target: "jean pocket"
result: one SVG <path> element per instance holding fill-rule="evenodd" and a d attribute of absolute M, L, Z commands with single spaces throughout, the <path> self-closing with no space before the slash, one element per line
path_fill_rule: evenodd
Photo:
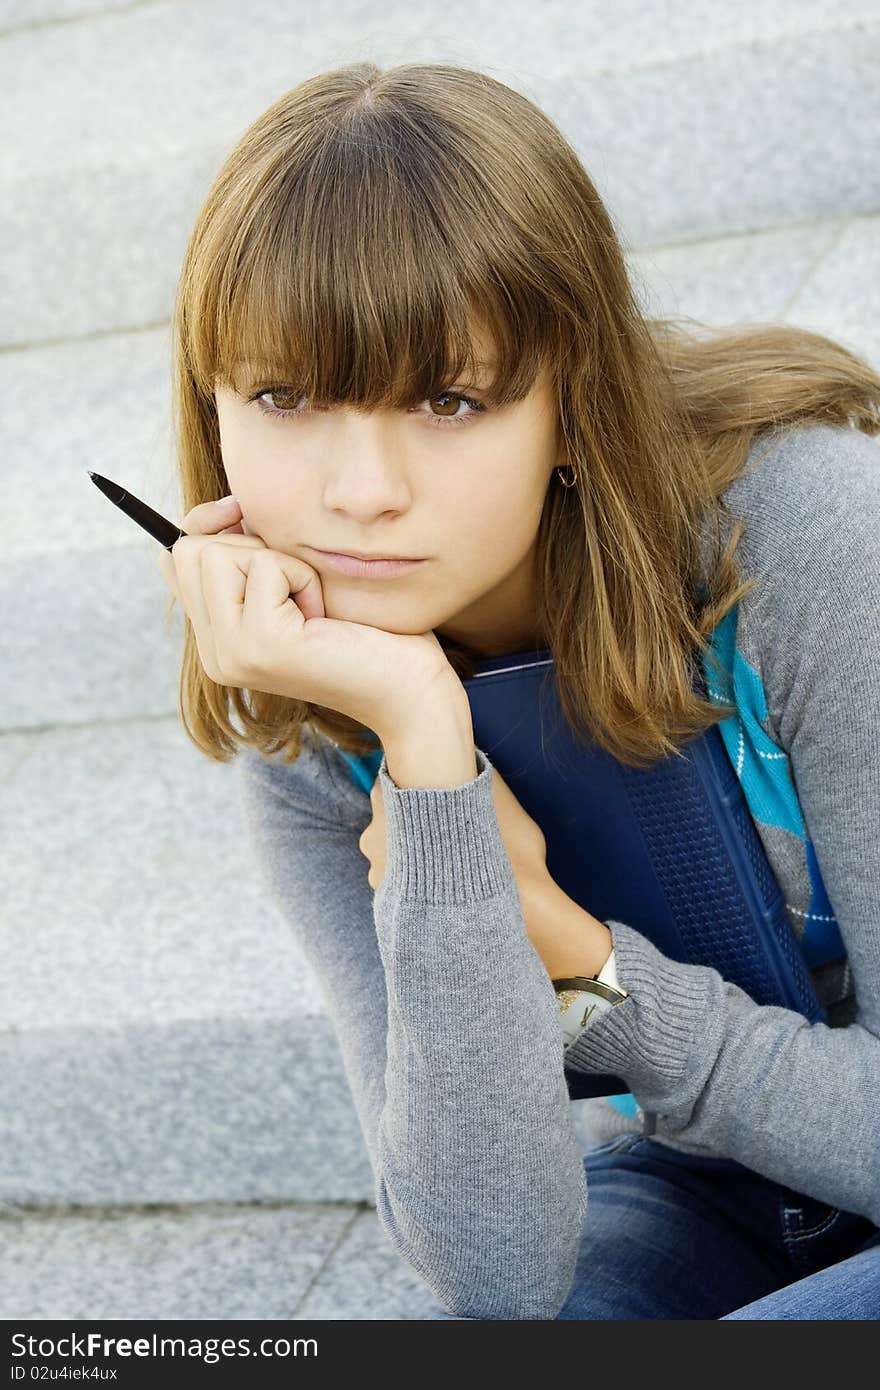
<path fill-rule="evenodd" d="M 856 1252 L 877 1229 L 868 1218 L 789 1191 L 781 1198 L 781 1218 L 784 1245 L 790 1260 L 799 1271 L 816 1271 L 845 1258 Z"/>

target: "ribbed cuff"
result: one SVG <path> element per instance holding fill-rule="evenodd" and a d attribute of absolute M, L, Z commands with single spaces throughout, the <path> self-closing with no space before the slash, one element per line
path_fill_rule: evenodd
<path fill-rule="evenodd" d="M 495 897 L 515 887 L 515 878 L 498 825 L 492 787 L 492 766 L 482 749 L 476 748 L 477 777 L 459 786 L 439 789 L 399 788 L 388 774 L 384 753 L 377 774 L 381 784 L 386 820 L 386 874 L 378 892 L 394 892 L 409 901 L 428 903 L 466 903 Z"/>
<path fill-rule="evenodd" d="M 566 1066 L 574 1071 L 613 1074 L 624 1078 L 643 1110 L 664 1111 L 688 1098 L 689 1080 L 701 1086 L 706 1073 L 706 1048 L 711 1045 L 714 1021 L 722 1017 L 724 983 L 719 973 L 711 967 L 681 963 L 664 956 L 644 935 L 617 920 L 605 919 L 612 936 L 617 978 L 629 996 L 602 1015 L 571 1044 L 566 1053 Z"/>

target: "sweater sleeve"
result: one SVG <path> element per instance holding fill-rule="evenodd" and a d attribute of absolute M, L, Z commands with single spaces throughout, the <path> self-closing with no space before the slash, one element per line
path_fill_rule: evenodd
<path fill-rule="evenodd" d="M 565 1064 L 573 1070 L 611 1072 L 625 1078 L 640 1106 L 656 1115 L 655 1139 L 671 1138 L 677 1146 L 729 1157 L 798 1192 L 880 1223 L 880 678 L 880 455 L 873 441 L 842 430 L 809 431 L 776 464 L 775 501 L 758 523 L 765 540 L 767 575 L 751 621 L 760 625 L 761 672 L 781 751 L 788 759 L 805 822 L 849 958 L 856 994 L 855 1017 L 847 1026 L 810 1025 L 797 1011 L 757 1004 L 712 968 L 674 962 L 628 924 L 610 920 L 617 974 L 631 996 L 596 1021 L 568 1050 Z"/>
<path fill-rule="evenodd" d="M 386 874 L 375 895 L 367 883 L 368 865 L 357 842 L 373 815 L 368 796 L 334 786 L 336 760 L 332 749 L 321 743 L 286 768 L 245 750 L 239 758 L 245 820 L 257 866 L 317 975 L 333 1023 L 373 1171 L 378 1219 L 398 1254 L 419 1274 L 448 1313 L 471 1319 L 554 1319 L 572 1286 L 586 1208 L 586 1178 L 563 1069 L 561 1034 L 554 988 L 528 936 L 512 867 L 501 839 L 491 789 L 492 765 L 478 748 L 476 778 L 450 789 L 400 789 L 387 773 L 384 756 L 378 774 L 385 804 Z"/>

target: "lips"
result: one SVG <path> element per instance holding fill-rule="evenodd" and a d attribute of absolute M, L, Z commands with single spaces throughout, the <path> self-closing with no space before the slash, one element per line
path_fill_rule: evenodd
<path fill-rule="evenodd" d="M 412 557 L 369 555 L 356 552 L 334 552 L 327 550 L 322 550 L 320 553 L 333 555 L 360 560 L 366 562 L 395 561 L 408 561 L 422 557 Z"/>
<path fill-rule="evenodd" d="M 365 560 L 346 554 L 318 551 L 325 564 L 336 571 L 355 578 L 367 578 L 376 579 L 389 578 L 411 572 L 426 561 L 422 559 L 410 560 L 399 560 L 381 559 Z"/>

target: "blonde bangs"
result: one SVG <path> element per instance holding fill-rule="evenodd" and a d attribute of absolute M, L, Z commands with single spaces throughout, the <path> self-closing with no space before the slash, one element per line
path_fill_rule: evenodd
<path fill-rule="evenodd" d="M 203 223 L 203 236 L 191 245 L 182 303 L 193 380 L 206 398 L 218 383 L 240 390 L 290 383 L 318 407 L 342 402 L 359 409 L 408 407 L 458 383 L 478 390 L 489 405 L 501 406 L 528 396 L 545 362 L 556 360 L 563 332 L 546 302 L 546 289 L 525 273 L 520 234 L 478 186 L 479 196 L 466 197 L 466 185 L 479 185 L 479 173 L 461 149 L 463 132 L 437 124 L 417 130 L 386 107 L 335 122 L 304 164 L 291 165 L 281 148 L 268 168 L 250 172 L 250 201 L 243 209 L 241 179 L 233 163 L 212 190 L 212 216 Z M 476 333 L 488 347 L 484 355 L 477 349 Z"/>

